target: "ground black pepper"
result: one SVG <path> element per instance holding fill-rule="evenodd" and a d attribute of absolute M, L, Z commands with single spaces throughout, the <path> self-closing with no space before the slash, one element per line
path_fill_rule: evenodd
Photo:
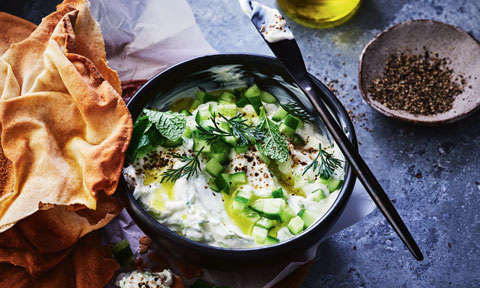
<path fill-rule="evenodd" d="M 431 115 L 446 112 L 452 108 L 455 96 L 462 93 L 467 81 L 461 74 L 453 79 L 454 71 L 448 67 L 449 59 L 445 58 L 439 58 L 437 53 L 433 53 L 424 48 L 423 54 L 413 54 L 401 53 L 391 54 L 386 62 L 384 72 L 381 78 L 377 78 L 368 84 L 368 91 L 374 100 L 379 102 L 391 109 L 396 110 L 403 110 L 412 114 Z"/>

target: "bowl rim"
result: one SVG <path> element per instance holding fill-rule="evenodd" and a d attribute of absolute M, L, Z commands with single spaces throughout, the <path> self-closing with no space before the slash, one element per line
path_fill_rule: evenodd
<path fill-rule="evenodd" d="M 147 225 L 160 232 L 161 235 L 169 240 L 197 250 L 201 250 L 207 253 L 211 252 L 227 256 L 235 254 L 239 256 L 246 253 L 266 252 L 278 249 L 282 247 L 286 248 L 296 243 L 299 244 L 311 234 L 328 226 L 331 222 L 336 220 L 342 213 L 349 199 L 356 181 L 356 177 L 351 166 L 347 164 L 344 180 L 344 184 L 333 204 L 321 218 L 317 220 L 315 224 L 299 234 L 291 238 L 273 245 L 245 248 L 230 248 L 215 246 L 193 240 L 176 233 L 172 231 L 152 217 L 133 196 L 124 178 L 123 169 L 122 170 L 119 183 L 117 190 L 121 191 L 142 215 L 147 221 Z M 277 66 L 283 70 L 283 75 L 276 73 L 278 75 L 289 77 L 285 80 L 289 83 L 293 82 L 279 61 L 274 57 L 257 54 L 226 53 L 195 57 L 175 64 L 158 73 L 147 81 L 131 98 L 126 104 L 131 114 L 131 106 L 135 103 L 136 99 L 141 98 L 144 91 L 155 85 L 157 81 L 163 77 L 176 72 L 184 66 L 201 61 L 210 61 L 212 66 L 239 64 L 242 65 L 243 59 L 248 58 L 256 59 L 260 63 L 268 63 L 269 66 Z M 326 104 L 332 108 L 338 118 L 342 120 L 342 124 L 345 125 L 349 140 L 353 143 L 354 147 L 358 149 L 357 140 L 353 124 L 345 109 L 339 100 L 333 95 L 326 100 Z M 321 81 L 311 74 L 309 74 L 315 84 L 325 86 Z M 229 61 L 232 63 L 217 63 L 222 61 Z M 128 214 L 132 213 L 128 208 Z M 315 242 L 321 241 L 320 238 Z"/>

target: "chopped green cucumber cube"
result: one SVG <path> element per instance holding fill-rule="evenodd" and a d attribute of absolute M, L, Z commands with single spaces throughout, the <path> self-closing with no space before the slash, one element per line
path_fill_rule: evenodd
<path fill-rule="evenodd" d="M 236 103 L 237 106 L 242 108 L 249 104 L 250 103 L 247 98 L 243 97 L 239 99 Z"/>
<path fill-rule="evenodd" d="M 234 103 L 236 102 L 236 98 L 235 95 L 227 91 L 223 91 L 219 98 L 220 102 L 221 101 L 229 103 Z"/>
<path fill-rule="evenodd" d="M 295 235 L 299 233 L 304 230 L 304 225 L 305 225 L 303 221 L 299 216 L 294 216 L 296 217 L 292 218 L 287 226 L 290 232 Z"/>
<path fill-rule="evenodd" d="M 238 139 L 237 137 L 231 136 L 223 136 L 222 138 L 224 142 L 234 147 L 237 145 Z"/>
<path fill-rule="evenodd" d="M 248 221 L 248 223 L 253 224 L 257 223 L 260 219 L 261 217 L 258 213 L 251 209 L 247 207 L 245 210 L 243 210 L 241 214 L 244 220 Z"/>
<path fill-rule="evenodd" d="M 301 147 L 305 146 L 306 142 L 303 139 L 299 134 L 294 134 L 292 138 L 292 143 L 294 146 L 295 147 Z"/>
<path fill-rule="evenodd" d="M 313 201 L 319 202 L 321 200 L 326 198 L 326 197 L 322 189 L 317 189 L 319 190 L 315 190 L 312 195 L 313 195 Z"/>
<path fill-rule="evenodd" d="M 295 217 L 295 214 L 293 210 L 289 207 L 286 207 L 280 211 L 280 220 L 283 222 L 287 222 L 294 217 Z"/>
<path fill-rule="evenodd" d="M 261 94 L 261 101 L 272 104 L 275 103 L 277 103 L 277 99 L 273 95 L 266 91 L 262 91 Z"/>
<path fill-rule="evenodd" d="M 283 190 L 281 187 L 273 191 L 272 192 L 272 197 L 275 198 L 283 198 L 284 196 Z"/>
<path fill-rule="evenodd" d="M 343 180 L 338 180 L 331 178 L 328 183 L 327 185 L 330 192 L 332 192 L 340 188 L 343 182 Z"/>
<path fill-rule="evenodd" d="M 209 120 L 212 115 L 209 110 L 198 110 L 196 116 L 195 115 L 195 120 L 197 123 L 197 124 L 201 125 L 202 122 L 206 120 Z"/>
<path fill-rule="evenodd" d="M 227 194 L 229 194 L 229 192 L 231 184 L 231 175 L 229 174 L 222 173 L 216 178 L 215 183 L 217 187 L 219 190 L 224 192 Z"/>
<path fill-rule="evenodd" d="M 234 211 L 242 211 L 246 208 L 247 208 L 249 203 L 249 199 L 242 196 L 237 194 L 235 197 L 233 202 L 232 203 L 232 207 Z"/>
<path fill-rule="evenodd" d="M 289 127 L 283 123 L 282 122 L 279 126 L 279 128 L 280 132 L 284 134 L 284 135 L 288 137 L 292 137 L 295 133 L 295 130 Z"/>
<path fill-rule="evenodd" d="M 195 100 L 201 101 L 199 102 L 201 103 L 206 103 L 211 101 L 215 101 L 217 100 L 216 97 L 209 93 L 201 90 L 200 90 L 196 92 L 195 96 Z"/>
<path fill-rule="evenodd" d="M 267 237 L 264 243 L 266 245 L 273 245 L 279 243 L 279 239 L 276 238 L 271 236 L 267 236 Z"/>
<path fill-rule="evenodd" d="M 222 172 L 223 172 L 224 168 L 222 164 L 218 162 L 215 158 L 212 158 L 206 163 L 205 168 L 206 170 L 211 176 L 216 177 Z"/>
<path fill-rule="evenodd" d="M 247 184 L 248 182 L 247 178 L 246 173 L 242 171 L 243 172 L 237 172 L 231 175 L 231 181 L 232 185 L 237 186 L 244 185 L 242 184 Z"/>
<path fill-rule="evenodd" d="M 248 98 L 256 97 L 260 97 L 261 95 L 261 91 L 259 87 L 255 84 L 251 86 L 244 92 L 244 96 Z"/>
<path fill-rule="evenodd" d="M 276 111 L 272 117 L 272 121 L 273 120 L 278 122 L 281 121 L 286 118 L 286 117 L 288 114 L 288 112 L 286 111 L 280 106 Z"/>
<path fill-rule="evenodd" d="M 269 219 L 265 217 L 263 217 L 255 224 L 263 228 L 270 229 L 275 226 L 276 222 L 275 220 Z"/>
<path fill-rule="evenodd" d="M 203 151 L 201 152 L 206 153 L 211 152 L 211 145 L 207 143 L 207 141 L 203 139 L 194 138 L 193 149 L 196 152 Z"/>
<path fill-rule="evenodd" d="M 237 191 L 236 196 L 245 198 L 246 199 L 249 201 L 250 201 L 252 197 L 252 193 L 251 192 L 247 192 L 242 190 L 238 190 L 240 191 Z"/>
<path fill-rule="evenodd" d="M 230 118 L 236 116 L 237 112 L 237 107 L 235 104 L 231 103 L 222 103 L 217 106 L 217 112 L 222 115 Z"/>
<path fill-rule="evenodd" d="M 216 192 L 220 192 L 220 188 L 219 190 L 215 183 L 215 178 L 210 178 L 208 182 L 208 184 L 209 188 Z"/>
<path fill-rule="evenodd" d="M 285 205 L 285 201 L 283 199 L 277 198 L 270 198 L 266 199 L 259 199 L 254 202 L 250 205 L 251 208 L 258 212 L 262 214 L 266 217 L 270 219 L 276 220 L 277 219 L 281 219 L 281 214 L 284 209 Z"/>
<path fill-rule="evenodd" d="M 268 234 L 268 229 L 258 226 L 254 226 L 252 230 L 252 236 L 255 242 L 259 244 L 264 244 Z"/>
<path fill-rule="evenodd" d="M 117 243 L 112 247 L 112 251 L 114 256 L 117 261 L 121 266 L 129 264 L 134 261 L 134 258 L 132 250 L 131 250 L 129 242 L 126 240 L 121 240 L 121 241 Z"/>
<path fill-rule="evenodd" d="M 180 110 L 179 113 L 184 115 L 187 116 L 191 116 L 192 114 L 190 111 L 184 108 Z"/>
<path fill-rule="evenodd" d="M 160 139 L 160 144 L 161 146 L 169 148 L 170 147 L 175 147 L 179 146 L 183 143 L 183 139 L 181 138 L 180 138 L 175 141 L 170 140 L 166 138 L 162 137 L 161 141 Z"/>
<path fill-rule="evenodd" d="M 291 115 L 287 115 L 284 121 L 284 124 L 294 130 L 295 130 L 299 129 L 302 125 L 304 123 L 300 119 L 296 117 Z"/>
<path fill-rule="evenodd" d="M 260 96 L 256 97 L 253 97 L 247 98 L 249 102 L 253 107 L 255 111 L 258 115 L 260 115 L 261 109 L 262 106 L 263 108 L 263 105 L 260 99 Z"/>
<path fill-rule="evenodd" d="M 297 215 L 303 220 L 305 227 L 303 228 L 307 228 L 309 227 L 317 220 L 318 216 L 318 215 L 313 212 L 312 212 L 309 210 L 303 210 L 305 211 L 301 214 L 303 215 Z"/>
<path fill-rule="evenodd" d="M 239 145 L 235 146 L 235 151 L 237 154 L 242 153 L 246 153 L 248 150 L 248 145 Z"/>
<path fill-rule="evenodd" d="M 232 93 L 238 98 L 244 97 L 243 96 L 243 95 L 246 90 L 246 88 L 242 87 L 240 88 L 235 88 Z"/>
<path fill-rule="evenodd" d="M 271 161 L 272 160 L 263 154 L 259 152 L 259 157 L 261 161 L 267 165 L 270 165 Z"/>

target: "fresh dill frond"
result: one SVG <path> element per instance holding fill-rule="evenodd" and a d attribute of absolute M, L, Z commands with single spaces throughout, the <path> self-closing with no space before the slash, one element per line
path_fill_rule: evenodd
<path fill-rule="evenodd" d="M 314 172 L 317 170 L 317 175 L 323 179 L 327 179 L 331 177 L 336 169 L 341 167 L 341 164 L 343 161 L 334 157 L 333 154 L 329 153 L 326 151 L 322 150 L 321 144 L 319 144 L 319 152 L 311 163 L 304 168 L 302 175 L 304 175 L 311 167 Z M 320 157 L 320 162 L 318 161 Z"/>
<path fill-rule="evenodd" d="M 212 144 L 219 140 L 225 136 L 231 136 L 235 137 L 239 139 L 239 145 L 246 145 L 249 143 L 254 143 L 259 140 L 263 137 L 263 132 L 253 125 L 246 123 L 247 119 L 242 118 L 242 114 L 238 114 L 234 117 L 228 118 L 223 115 L 219 113 L 219 115 L 228 125 L 228 129 L 224 129 L 220 127 L 216 120 L 216 115 L 214 114 L 211 118 L 214 126 L 201 127 L 203 126 L 199 125 L 197 127 L 200 138 L 206 140 L 208 144 Z"/>
<path fill-rule="evenodd" d="M 303 108 L 297 103 L 292 101 L 289 102 L 285 104 L 280 104 L 283 109 L 291 115 L 296 117 L 300 119 L 304 122 L 311 123 L 313 122 L 313 117 Z"/>
<path fill-rule="evenodd" d="M 187 181 L 191 177 L 195 177 L 198 173 L 198 171 L 201 171 L 200 164 L 199 156 L 203 150 L 203 146 L 196 155 L 192 156 L 188 156 L 182 155 L 175 153 L 171 153 L 170 155 L 176 158 L 180 159 L 181 162 L 185 162 L 185 164 L 179 168 L 176 169 L 170 168 L 165 171 L 161 174 L 162 177 L 160 183 L 169 182 L 175 182 L 179 179 L 183 177 L 187 176 Z"/>

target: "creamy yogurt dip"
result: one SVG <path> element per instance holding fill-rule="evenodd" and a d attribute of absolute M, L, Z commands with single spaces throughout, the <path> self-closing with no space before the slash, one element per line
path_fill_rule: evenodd
<path fill-rule="evenodd" d="M 273 96 L 254 85 L 248 89 L 237 89 L 237 96 L 227 91 L 211 92 L 209 101 L 202 97 L 203 101 L 179 101 L 183 105 L 188 102 L 189 112 L 184 109 L 185 131 L 176 147 L 155 146 L 146 153 L 138 155 L 124 170 L 125 179 L 133 191 L 133 195 L 154 218 L 171 230 L 190 239 L 215 246 L 234 248 L 246 248 L 274 244 L 291 238 L 309 227 L 325 214 L 336 199 L 344 177 L 343 154 L 321 134 L 315 124 L 303 121 L 285 111 Z M 197 151 L 201 141 L 197 136 L 199 127 L 224 127 L 222 123 L 237 116 L 251 127 L 256 127 L 266 121 L 280 131 L 285 143 L 285 159 L 271 159 L 262 154 L 259 147 L 266 138 L 244 145 L 237 139 L 225 137 Z M 338 165 L 333 168 L 329 179 L 321 178 L 311 165 L 319 154 L 319 144 L 326 155 L 338 160 Z M 187 161 L 178 156 L 191 157 L 198 156 L 199 173 L 165 182 L 165 172 L 183 168 Z M 247 96 L 258 92 L 260 101 L 248 100 L 255 104 L 240 104 Z M 222 177 L 229 177 L 227 188 L 219 189 Z M 216 153 L 214 148 L 219 145 L 225 152 Z M 223 101 L 224 93 L 232 98 L 230 102 Z M 295 118 L 300 121 L 292 127 L 291 118 Z M 322 158 L 317 158 L 319 166 L 323 165 Z M 172 109 L 179 111 L 179 106 L 174 104 Z M 218 114 L 230 114 L 223 118 Z M 211 171 L 217 168 L 222 171 Z"/>
<path fill-rule="evenodd" d="M 277 42 L 283 40 L 289 40 L 294 39 L 294 37 L 284 18 L 277 9 L 271 8 L 267 6 L 261 4 L 255 1 L 245 0 L 239 0 L 240 5 L 243 11 L 251 20 L 254 15 L 263 19 L 263 24 L 259 31 L 267 41 L 272 43 Z"/>
<path fill-rule="evenodd" d="M 115 285 L 121 288 L 136 288 L 140 287 L 147 288 L 170 288 L 173 283 L 173 278 L 170 270 L 166 269 L 161 272 L 135 271 L 128 273 L 120 273 L 117 278 Z"/>

